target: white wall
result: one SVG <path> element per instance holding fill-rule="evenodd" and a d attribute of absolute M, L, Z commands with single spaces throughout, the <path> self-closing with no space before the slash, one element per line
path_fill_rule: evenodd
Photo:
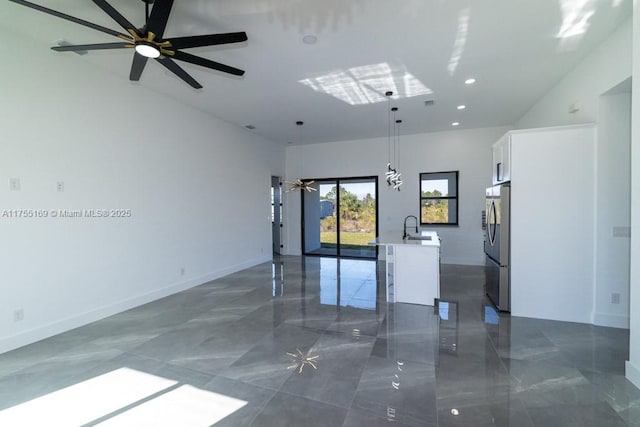
<path fill-rule="evenodd" d="M 614 96 L 610 94 L 631 78 L 632 19 L 628 19 L 598 47 L 590 53 L 531 108 L 516 124 L 516 128 L 538 128 L 559 125 L 593 122 L 598 123 L 598 136 L 596 158 L 596 184 L 592 194 L 596 201 L 595 234 L 593 306 L 593 323 L 604 326 L 628 327 L 629 288 L 627 275 L 629 259 L 627 237 L 613 237 L 613 228 L 629 227 L 630 165 L 628 160 L 629 140 L 629 103 L 624 100 L 624 95 Z M 569 113 L 569 106 L 576 102 L 580 104 L 581 110 L 573 114 Z M 612 293 L 620 294 L 620 304 L 611 304 Z"/>
<path fill-rule="evenodd" d="M 519 129 L 525 129 L 583 123 L 597 122 L 599 96 L 629 77 L 631 73 L 632 24 L 631 18 L 624 23 L 607 39 L 598 47 L 591 52 L 570 72 L 562 79 L 547 93 L 521 118 L 516 122 L 515 127 Z M 569 114 L 569 107 L 576 102 L 580 104 L 581 109 L 577 113 Z"/>
<path fill-rule="evenodd" d="M 484 207 L 484 189 L 491 184 L 491 145 L 509 129 L 502 127 L 401 136 L 401 170 L 404 183 L 400 192 L 388 189 L 384 180 L 387 158 L 387 138 L 361 140 L 287 147 L 287 179 L 304 178 L 325 178 L 364 176 L 378 176 L 379 190 L 379 232 L 394 231 L 401 233 L 404 217 L 412 214 L 419 217 L 419 172 L 459 171 L 459 227 L 446 226 L 434 227 L 442 238 L 442 262 L 454 264 L 484 265 L 483 234 L 481 227 L 481 212 Z M 300 254 L 300 197 L 297 192 L 287 194 L 286 206 L 287 216 L 285 247 L 288 254 Z"/>
<path fill-rule="evenodd" d="M 131 218 L 0 218 L 0 352 L 7 350 L 267 260 L 271 259 L 270 175 L 283 175 L 284 149 L 239 128 L 101 71 L 74 55 L 58 55 L 0 29 L 3 39 L 0 54 L 3 58 L 0 106 L 3 127 L 0 143 L 0 209 L 131 209 Z M 20 178 L 21 191 L 9 191 L 9 178 Z M 25 320 L 14 322 L 14 311 L 22 308 Z M 56 182 L 64 181 L 64 192 L 56 192 Z"/>
<path fill-rule="evenodd" d="M 629 328 L 629 277 L 630 259 L 629 255 L 630 213 L 630 199 L 631 195 L 630 184 L 631 165 L 630 158 L 631 94 L 627 92 L 601 96 L 599 104 L 596 180 L 595 271 L 594 316 L 593 324 L 625 328 Z M 619 304 L 612 303 L 612 294 L 619 294 Z"/>
<path fill-rule="evenodd" d="M 595 202 L 593 198 L 595 183 L 595 160 L 596 134 L 594 126 L 573 126 L 527 131 L 517 131 L 512 134 L 511 145 L 511 314 L 517 316 L 586 323 L 592 323 L 593 296 L 594 220 Z"/>
<path fill-rule="evenodd" d="M 516 124 L 517 128 L 531 128 L 578 123 L 595 122 L 602 126 L 600 114 L 601 96 L 634 74 L 640 75 L 640 13 L 634 0 L 634 16 L 625 23 L 560 81 L 531 108 Z M 629 301 L 624 301 L 622 292 L 619 311 L 628 305 L 630 314 L 630 360 L 627 364 L 627 377 L 640 387 L 640 326 L 640 298 L 640 238 L 637 233 L 632 233 L 630 248 L 630 290 Z M 640 116 L 639 109 L 635 107 L 632 111 L 631 188 L 640 188 Z M 621 326 L 618 308 L 604 307 L 599 301 L 594 306 L 594 321 L 603 324 Z M 618 292 L 621 276 L 616 274 L 611 282 L 615 286 L 610 288 L 606 285 L 607 281 L 604 276 L 598 276 L 594 290 L 594 299 L 610 301 L 610 292 Z M 640 193 L 631 191 L 631 225 L 640 223 Z M 611 232 L 611 224 L 606 224 L 605 212 L 600 211 L 596 232 L 599 239 Z M 606 273 L 606 258 L 612 259 L 610 255 L 599 251 L 597 256 L 596 274 Z M 607 182 L 603 173 L 598 174 L 598 188 L 605 189 L 616 185 L 615 181 Z M 632 104 L 639 105 L 640 97 L 636 84 L 633 89 Z M 607 150 L 607 141 L 598 140 L 598 155 Z M 581 110 L 574 114 L 569 113 L 569 106 L 576 102 L 580 104 Z M 593 192 L 599 200 L 604 201 L 609 196 Z M 610 159 L 598 159 L 598 163 L 607 165 Z M 618 211 L 614 220 L 618 222 L 622 212 Z M 612 250 L 622 250 L 618 247 Z"/>
<path fill-rule="evenodd" d="M 631 290 L 630 301 L 630 358 L 626 365 L 626 377 L 640 388 L 640 234 L 636 228 L 640 223 L 640 174 L 640 108 L 632 108 L 632 178 L 631 185 L 633 189 L 631 203 L 631 222 L 632 226 L 631 249 L 631 262 L 630 285 Z M 640 76 L 640 6 L 634 0 L 633 23 L 633 33 L 634 47 L 632 55 L 633 59 L 633 71 L 636 76 Z M 632 103 L 635 107 L 640 105 L 640 85 L 635 84 L 632 91 Z"/>

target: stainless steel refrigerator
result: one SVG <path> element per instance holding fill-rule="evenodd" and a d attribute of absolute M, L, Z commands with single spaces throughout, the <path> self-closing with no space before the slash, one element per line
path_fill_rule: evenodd
<path fill-rule="evenodd" d="M 500 311 L 510 312 L 510 183 L 486 188 L 485 209 L 486 220 L 484 250 L 486 255 L 485 282 L 487 296 Z"/>

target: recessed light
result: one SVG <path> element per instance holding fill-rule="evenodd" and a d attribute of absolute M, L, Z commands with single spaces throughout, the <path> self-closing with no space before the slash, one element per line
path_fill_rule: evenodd
<path fill-rule="evenodd" d="M 476 81 L 476 79 L 474 78 L 469 78 L 465 80 L 465 84 L 470 85 L 474 84 Z"/>
<path fill-rule="evenodd" d="M 457 108 L 458 110 L 462 110 L 466 109 L 466 105 L 462 104 L 463 105 L 458 105 Z"/>
<path fill-rule="evenodd" d="M 458 122 L 453 122 L 452 121 L 451 126 L 458 126 L 461 124 Z"/>
<path fill-rule="evenodd" d="M 303 36 L 302 40 L 304 44 L 312 45 L 316 43 L 317 43 L 317 36 L 316 36 L 312 34 L 308 34 L 308 35 Z"/>

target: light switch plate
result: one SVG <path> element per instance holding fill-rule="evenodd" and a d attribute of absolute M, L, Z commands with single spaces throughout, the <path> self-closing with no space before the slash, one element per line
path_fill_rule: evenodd
<path fill-rule="evenodd" d="M 619 293 L 613 292 L 615 293 L 611 293 L 611 304 L 620 304 L 620 293 Z"/>
<path fill-rule="evenodd" d="M 20 191 L 20 187 L 21 187 L 19 178 L 10 178 L 9 181 L 9 185 L 10 191 Z"/>

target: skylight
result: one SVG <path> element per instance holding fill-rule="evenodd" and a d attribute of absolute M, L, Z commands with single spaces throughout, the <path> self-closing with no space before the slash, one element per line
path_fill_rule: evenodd
<path fill-rule="evenodd" d="M 434 93 L 414 76 L 408 72 L 404 66 L 393 66 L 385 62 L 377 64 L 356 67 L 345 70 L 335 71 L 298 81 L 316 91 L 325 93 L 351 105 L 359 105 L 372 104 L 386 101 L 385 91 L 393 91 L 397 98 L 407 98 Z"/>

